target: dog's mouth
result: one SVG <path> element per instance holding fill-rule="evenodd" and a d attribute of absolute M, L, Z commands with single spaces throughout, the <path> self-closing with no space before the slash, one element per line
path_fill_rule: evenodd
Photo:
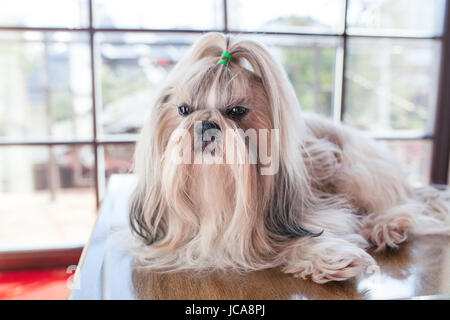
<path fill-rule="evenodd" d="M 217 152 L 216 149 L 221 147 L 220 143 L 221 139 L 221 131 L 219 126 L 216 122 L 212 121 L 203 120 L 196 123 L 194 133 L 194 139 L 195 141 L 194 146 L 195 152 L 207 153 L 214 156 Z"/>
<path fill-rule="evenodd" d="M 216 139 L 215 136 L 211 136 L 213 137 L 208 138 L 210 137 L 203 137 L 202 142 L 202 151 L 206 151 L 205 150 L 209 145 L 213 144 Z M 215 152 L 215 150 L 211 150 L 214 152 Z"/>
<path fill-rule="evenodd" d="M 220 154 L 220 150 L 217 150 L 220 148 L 220 144 L 218 143 L 220 139 L 218 139 L 214 136 L 210 136 L 212 137 L 204 137 L 201 142 L 201 150 L 197 150 L 200 151 L 205 155 L 214 156 Z"/>
<path fill-rule="evenodd" d="M 201 132 L 196 132 L 197 134 L 196 139 L 197 143 L 195 143 L 194 147 L 196 153 L 202 153 L 209 156 L 215 156 L 220 154 L 221 142 L 220 144 L 221 138 L 221 131 L 216 129 L 211 129 Z"/>

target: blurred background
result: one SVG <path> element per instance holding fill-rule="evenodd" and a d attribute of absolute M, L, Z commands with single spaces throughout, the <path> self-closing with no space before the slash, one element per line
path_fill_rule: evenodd
<path fill-rule="evenodd" d="M 0 268 L 27 266 L 32 261 L 39 261 L 50 250 L 57 250 L 59 259 L 77 260 L 95 222 L 97 209 L 105 194 L 105 188 L 112 173 L 129 173 L 137 134 L 161 83 L 186 50 L 203 32 L 212 30 L 247 35 L 266 44 L 285 67 L 294 86 L 302 108 L 351 125 L 367 132 L 391 149 L 403 163 L 412 184 L 419 186 L 433 182 L 448 183 L 448 117 L 449 102 L 445 74 L 450 73 L 445 22 L 446 0 L 280 0 L 276 1 L 246 0 L 17 0 L 0 0 Z"/>

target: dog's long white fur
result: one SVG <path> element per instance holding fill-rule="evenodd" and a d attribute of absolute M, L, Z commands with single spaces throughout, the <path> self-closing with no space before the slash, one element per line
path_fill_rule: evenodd
<path fill-rule="evenodd" d="M 133 251 L 141 266 L 160 272 L 221 270 L 231 269 L 241 271 L 280 267 L 286 272 L 322 283 L 332 280 L 344 280 L 360 274 L 377 263 L 365 250 L 372 244 L 379 250 L 389 247 L 395 247 L 411 235 L 437 234 L 450 235 L 448 193 L 441 193 L 430 187 L 415 192 L 406 182 L 401 165 L 383 148 L 360 132 L 342 125 L 337 125 L 319 116 L 302 113 L 292 86 L 284 70 L 263 45 L 251 40 L 211 32 L 201 37 L 172 71 L 142 130 L 135 154 L 135 171 L 139 181 L 131 199 L 130 222 L 137 236 Z M 175 146 L 170 134 L 180 128 L 192 133 L 195 121 L 211 120 L 219 124 L 223 133 L 227 129 L 279 129 L 280 170 L 276 175 L 260 175 L 260 164 L 222 164 L 204 165 L 186 164 L 174 165 L 171 161 Z M 239 123 L 226 117 L 222 111 L 227 105 L 244 101 L 251 111 Z M 196 111 L 186 117 L 179 116 L 177 106 L 184 103 L 190 104 Z M 234 56 L 228 66 L 217 63 L 224 50 Z M 247 157 L 245 141 L 237 141 L 237 155 L 243 158 Z"/>

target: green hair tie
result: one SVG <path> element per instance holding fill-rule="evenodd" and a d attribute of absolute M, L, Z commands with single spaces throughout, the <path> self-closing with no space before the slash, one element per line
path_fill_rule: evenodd
<path fill-rule="evenodd" d="M 222 52 L 221 56 L 226 58 L 231 61 L 232 57 L 231 54 L 225 51 L 223 52 Z"/>
<path fill-rule="evenodd" d="M 228 66 L 228 61 L 223 59 L 222 59 L 218 61 L 218 64 L 225 64 L 223 65 Z"/>
<path fill-rule="evenodd" d="M 229 60 L 221 59 L 217 62 L 219 63 L 217 64 L 225 64 L 223 65 L 228 66 L 229 61 L 231 61 L 232 57 L 233 56 L 229 53 L 225 51 L 223 52 L 222 52 L 221 56 Z"/>

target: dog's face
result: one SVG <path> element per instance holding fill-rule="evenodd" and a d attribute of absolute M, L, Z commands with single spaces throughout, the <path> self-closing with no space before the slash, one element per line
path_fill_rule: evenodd
<path fill-rule="evenodd" d="M 216 65 L 191 77 L 182 79 L 171 88 L 160 105 L 160 116 L 158 120 L 158 134 L 157 139 L 160 143 L 161 150 L 167 155 L 170 148 L 180 147 L 180 143 L 184 144 L 183 150 L 190 153 L 183 163 L 201 164 L 193 158 L 201 153 L 204 160 L 208 157 L 215 161 L 199 161 L 204 165 L 221 164 L 226 164 L 227 148 L 226 144 L 228 136 L 236 134 L 236 129 L 240 129 L 240 133 L 251 132 L 257 134 L 261 133 L 261 129 L 269 130 L 273 128 L 271 109 L 266 92 L 260 78 L 250 71 L 237 65 L 226 67 L 222 65 Z M 247 152 L 255 152 L 251 148 L 257 148 L 258 139 L 252 141 L 248 135 L 245 141 Z M 175 141 L 177 145 L 170 144 L 170 139 L 176 140 L 177 134 L 182 132 L 189 133 L 182 141 Z M 238 159 L 229 159 L 228 164 L 238 161 Z"/>

